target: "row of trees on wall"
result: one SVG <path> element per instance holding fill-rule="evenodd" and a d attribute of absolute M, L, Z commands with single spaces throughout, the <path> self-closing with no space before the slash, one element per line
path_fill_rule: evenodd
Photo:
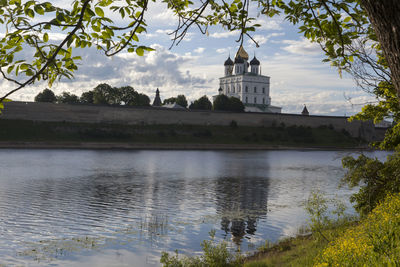
<path fill-rule="evenodd" d="M 46 89 L 39 93 L 35 98 L 35 102 L 45 102 L 58 103 L 75 104 L 79 103 L 88 104 L 117 105 L 146 106 L 150 106 L 150 99 L 147 95 L 137 92 L 132 86 L 113 87 L 104 83 L 98 85 L 92 90 L 85 92 L 79 97 L 76 95 L 68 92 L 64 92 L 59 95 L 55 95 L 50 89 Z M 176 97 L 171 97 L 164 100 L 162 104 L 173 104 L 175 103 L 185 108 L 188 108 L 192 110 L 217 110 L 241 112 L 244 112 L 244 105 L 238 98 L 232 97 L 228 97 L 225 95 L 218 95 L 212 104 L 206 95 L 205 95 L 194 101 L 188 106 L 188 101 L 184 95 L 179 95 Z"/>
<path fill-rule="evenodd" d="M 244 106 L 240 99 L 233 97 L 228 97 L 225 95 L 218 95 L 212 104 L 206 95 L 205 95 L 192 102 L 191 103 L 188 108 L 192 110 L 216 110 L 227 111 L 244 112 Z M 184 95 L 179 95 L 176 97 L 171 97 L 164 100 L 162 104 L 171 104 L 175 103 L 181 106 L 186 108 L 188 105 L 188 101 Z"/>
<path fill-rule="evenodd" d="M 61 103 L 74 104 L 78 103 L 91 104 L 116 105 L 146 106 L 150 106 L 150 99 L 147 95 L 137 92 L 132 86 L 113 87 L 107 84 L 103 83 L 98 85 L 92 90 L 85 92 L 79 97 L 76 95 L 68 92 L 64 92 L 57 96 L 50 89 L 46 89 L 38 94 L 35 98 L 35 102 L 42 102 Z"/>

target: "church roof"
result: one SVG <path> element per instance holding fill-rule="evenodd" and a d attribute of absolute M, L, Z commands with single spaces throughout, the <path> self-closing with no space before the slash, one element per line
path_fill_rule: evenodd
<path fill-rule="evenodd" d="M 231 59 L 230 57 L 225 61 L 224 66 L 230 65 L 234 65 L 234 63 Z"/>
<path fill-rule="evenodd" d="M 241 45 L 238 50 L 235 58 L 240 57 L 245 60 L 247 61 L 249 58 L 248 54 L 247 53 L 244 49 L 242 45 Z"/>
<path fill-rule="evenodd" d="M 233 63 L 244 63 L 244 59 L 240 56 L 238 56 L 235 58 L 235 62 Z"/>
<path fill-rule="evenodd" d="M 260 61 L 257 59 L 256 59 L 255 55 L 254 58 L 250 61 L 250 65 L 260 65 Z"/>

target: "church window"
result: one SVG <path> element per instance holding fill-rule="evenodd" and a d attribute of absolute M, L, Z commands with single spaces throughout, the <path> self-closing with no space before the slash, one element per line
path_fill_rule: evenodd
<path fill-rule="evenodd" d="M 254 97 L 254 104 L 258 103 L 257 102 L 257 98 L 255 97 Z"/>
<path fill-rule="evenodd" d="M 265 93 L 265 88 L 262 88 L 262 93 Z"/>
<path fill-rule="evenodd" d="M 248 86 L 245 87 L 245 92 L 248 92 Z"/>
<path fill-rule="evenodd" d="M 248 103 L 248 97 L 246 95 L 245 102 L 246 103 Z"/>
<path fill-rule="evenodd" d="M 257 87 L 254 87 L 254 93 L 257 93 Z"/>

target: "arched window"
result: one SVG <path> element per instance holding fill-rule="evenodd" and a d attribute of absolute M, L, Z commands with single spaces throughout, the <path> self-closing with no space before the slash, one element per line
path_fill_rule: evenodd
<path fill-rule="evenodd" d="M 246 95 L 245 102 L 246 103 L 248 103 L 248 97 Z"/>
<path fill-rule="evenodd" d="M 255 97 L 254 97 L 254 104 L 258 103 L 257 102 L 257 98 Z"/>

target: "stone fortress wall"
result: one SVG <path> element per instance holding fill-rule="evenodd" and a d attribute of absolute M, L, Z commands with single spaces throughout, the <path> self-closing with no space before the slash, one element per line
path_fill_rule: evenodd
<path fill-rule="evenodd" d="M 47 121 L 58 122 L 62 121 L 84 123 L 103 123 L 133 125 L 164 124 L 212 125 L 217 125 L 228 126 L 232 120 L 237 122 L 238 126 L 264 126 L 266 127 L 283 123 L 287 126 L 306 126 L 315 127 L 332 125 L 335 130 L 340 131 L 343 129 L 347 131 L 354 137 L 360 137 L 368 141 L 379 140 L 383 138 L 382 130 L 376 129 L 372 122 L 365 122 L 357 121 L 349 123 L 346 117 L 330 116 L 307 116 L 292 114 L 250 113 L 241 113 L 210 111 L 191 111 L 149 107 L 135 107 L 121 106 L 115 107 L 111 106 L 60 104 L 28 102 L 21 102 L 13 101 L 5 104 L 5 108 L 2 115 L 0 115 L 0 119 L 18 119 L 36 121 Z"/>

